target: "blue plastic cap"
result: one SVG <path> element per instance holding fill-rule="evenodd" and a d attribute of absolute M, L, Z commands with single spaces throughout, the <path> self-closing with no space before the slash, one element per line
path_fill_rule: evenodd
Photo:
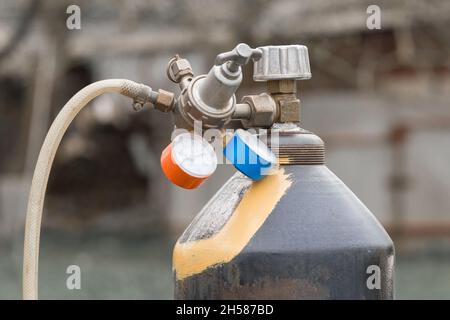
<path fill-rule="evenodd" d="M 225 147 L 223 152 L 225 156 L 235 167 L 238 170 L 250 178 L 257 181 L 265 177 L 277 162 L 276 156 L 274 154 L 264 143 L 255 136 L 244 130 L 238 129 Z"/>

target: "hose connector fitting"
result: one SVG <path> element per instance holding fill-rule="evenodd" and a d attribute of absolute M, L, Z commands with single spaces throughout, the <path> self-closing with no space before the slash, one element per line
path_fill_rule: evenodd
<path fill-rule="evenodd" d="M 152 102 L 152 96 L 154 96 L 154 91 L 153 93 L 152 88 L 146 85 L 127 80 L 122 85 L 120 93 L 134 100 L 132 104 L 134 110 L 137 111 L 141 110 L 147 102 Z"/>

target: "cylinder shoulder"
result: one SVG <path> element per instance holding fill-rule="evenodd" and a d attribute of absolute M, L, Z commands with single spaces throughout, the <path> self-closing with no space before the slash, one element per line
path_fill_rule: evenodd
<path fill-rule="evenodd" d="M 388 234 L 373 214 L 341 180 L 324 165 L 313 166 L 309 165 L 299 166 L 286 166 L 286 172 L 292 181 L 292 185 L 270 215 L 247 248 L 249 251 L 270 250 L 276 251 L 309 250 L 334 250 L 340 248 L 354 249 L 363 248 L 367 249 L 374 248 L 383 248 L 388 251 L 393 251 L 393 244 Z"/>

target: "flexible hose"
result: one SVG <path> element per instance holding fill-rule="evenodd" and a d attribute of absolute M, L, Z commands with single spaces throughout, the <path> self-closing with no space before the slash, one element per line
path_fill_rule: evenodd
<path fill-rule="evenodd" d="M 150 87 L 129 80 L 121 79 L 110 79 L 96 82 L 84 88 L 72 97 L 61 110 L 52 124 L 48 132 L 41 148 L 33 176 L 29 197 L 26 218 L 24 244 L 23 269 L 23 298 L 29 300 L 33 300 L 38 298 L 38 266 L 40 233 L 42 214 L 47 184 L 52 164 L 57 150 L 62 138 L 68 127 L 80 110 L 88 104 L 91 100 L 100 95 L 107 92 L 115 92 L 132 98 L 142 104 L 149 100 L 152 92 Z"/>

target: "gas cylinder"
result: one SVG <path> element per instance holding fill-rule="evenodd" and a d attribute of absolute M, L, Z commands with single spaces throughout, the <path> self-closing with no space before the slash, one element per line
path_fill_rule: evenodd
<path fill-rule="evenodd" d="M 391 239 L 372 213 L 338 177 L 325 166 L 324 143 L 318 136 L 295 125 L 275 125 L 279 138 L 279 145 L 271 146 L 279 158 L 280 167 L 260 181 L 253 181 L 239 172 L 233 175 L 204 207 L 176 243 L 173 256 L 176 299 L 393 299 L 394 248 Z"/>
<path fill-rule="evenodd" d="M 305 80 L 311 78 L 307 46 L 298 45 L 257 47 L 260 52 L 259 58 L 254 61 L 254 81 L 267 81 L 267 92 L 257 95 L 243 97 L 242 101 L 247 104 L 250 111 L 242 122 L 245 128 L 268 126 L 268 130 L 257 135 L 277 158 L 278 165 L 264 177 L 249 175 L 248 166 L 235 165 L 238 172 L 230 178 L 194 219 L 176 243 L 173 255 L 173 265 L 176 299 L 393 299 L 394 247 L 391 239 L 372 213 L 355 195 L 325 164 L 325 153 L 324 142 L 316 135 L 300 127 L 300 101 L 297 96 L 296 80 Z M 238 133 L 235 140 L 243 142 L 251 140 Z"/>

